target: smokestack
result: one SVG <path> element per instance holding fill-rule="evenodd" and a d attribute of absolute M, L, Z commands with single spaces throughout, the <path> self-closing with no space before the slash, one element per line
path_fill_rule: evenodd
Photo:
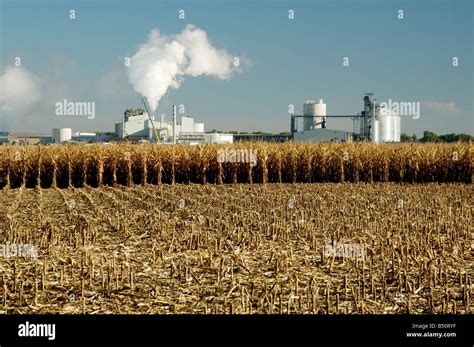
<path fill-rule="evenodd" d="M 173 130 L 172 128 L 173 134 L 173 144 L 176 144 L 176 105 L 173 105 L 173 123 Z"/>

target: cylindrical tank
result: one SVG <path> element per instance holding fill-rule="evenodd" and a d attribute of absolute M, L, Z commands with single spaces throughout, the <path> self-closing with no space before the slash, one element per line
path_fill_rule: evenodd
<path fill-rule="evenodd" d="M 393 141 L 396 142 L 400 142 L 401 140 L 401 131 L 400 120 L 401 120 L 399 115 L 393 115 L 394 124 L 393 131 Z"/>
<path fill-rule="evenodd" d="M 326 105 L 322 98 L 317 101 L 306 101 L 303 106 L 303 116 L 310 116 L 304 118 L 303 126 L 303 130 L 309 130 L 315 128 L 322 128 L 322 123 L 326 114 Z"/>
<path fill-rule="evenodd" d="M 194 123 L 193 127 L 194 131 L 195 132 L 200 133 L 204 133 L 204 123 Z"/>
<path fill-rule="evenodd" d="M 322 128 L 322 123 L 326 115 L 326 105 L 323 100 L 324 99 L 319 99 L 314 108 L 315 114 L 314 112 L 315 116 L 314 123 L 315 123 L 314 128 Z"/>
<path fill-rule="evenodd" d="M 305 117 L 303 123 L 303 130 L 305 131 L 310 130 L 313 126 L 314 122 L 315 110 L 315 101 L 306 101 L 303 106 L 303 114 L 304 116 L 308 116 L 310 117 Z"/>
<path fill-rule="evenodd" d="M 390 110 L 380 109 L 378 113 L 379 121 L 379 143 L 394 142 L 400 142 L 400 116 Z"/>
<path fill-rule="evenodd" d="M 394 142 L 395 140 L 395 136 L 396 128 L 395 130 L 396 122 L 396 116 L 394 115 L 392 115 L 390 116 L 391 126 L 390 142 Z"/>
<path fill-rule="evenodd" d="M 371 132 L 371 136 L 372 142 L 377 143 L 377 144 L 380 143 L 380 124 L 379 120 L 373 118 Z"/>
<path fill-rule="evenodd" d="M 54 128 L 52 131 L 52 135 L 53 143 L 58 143 L 56 144 L 62 143 L 66 141 L 70 141 L 72 138 L 72 129 L 70 128 Z"/>
<path fill-rule="evenodd" d="M 391 116 L 385 112 L 384 112 L 379 115 L 379 139 L 380 143 L 391 142 L 392 134 L 393 122 L 392 124 Z"/>

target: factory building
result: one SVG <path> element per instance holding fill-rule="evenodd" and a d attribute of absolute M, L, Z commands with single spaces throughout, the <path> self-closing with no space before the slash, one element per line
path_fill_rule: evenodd
<path fill-rule="evenodd" d="M 294 141 L 297 142 L 352 142 L 352 133 L 344 131 L 327 129 L 325 128 L 315 128 L 317 129 L 312 129 L 295 133 L 294 136 Z"/>
<path fill-rule="evenodd" d="M 71 128 L 53 128 L 51 137 L 45 136 L 41 139 L 43 144 L 52 144 L 75 143 L 90 143 L 105 142 L 111 140 L 113 137 L 113 133 L 103 133 L 99 134 L 92 132 L 75 132 L 73 133 Z"/>
<path fill-rule="evenodd" d="M 96 133 L 92 132 L 76 132 L 72 134 L 72 139 L 76 141 L 87 142 L 96 142 L 100 141 L 100 138 Z"/>
<path fill-rule="evenodd" d="M 204 143 L 225 144 L 232 144 L 233 142 L 233 134 L 215 133 L 206 133 L 208 134 L 204 134 Z"/>
<path fill-rule="evenodd" d="M 0 145 L 4 144 L 8 144 L 9 142 L 9 133 L 7 132 L 0 132 Z"/>
<path fill-rule="evenodd" d="M 34 133 L 6 132 L 0 132 L 0 144 L 27 145 L 45 145 L 60 144 L 83 143 L 88 143 L 103 142 L 111 140 L 113 136 L 113 133 L 104 133 L 100 134 L 80 132 L 72 133 L 72 128 L 53 128 L 51 135 Z"/>
<path fill-rule="evenodd" d="M 215 133 L 196 133 L 194 134 L 188 134 L 183 136 L 179 138 L 178 143 L 182 143 L 186 144 L 195 145 L 203 143 L 222 144 L 233 144 L 233 134 Z"/>
<path fill-rule="evenodd" d="M 191 116 L 183 116 L 180 123 L 176 123 L 176 110 L 174 106 L 173 111 L 173 121 L 169 122 L 165 121 L 165 115 L 161 115 L 159 122 L 152 115 L 151 118 L 145 110 L 139 114 L 129 115 L 125 114 L 121 122 L 115 123 L 115 130 L 116 136 L 120 138 L 137 139 L 146 139 L 154 141 L 154 126 L 156 130 L 161 143 L 167 143 L 172 142 L 190 144 L 192 145 L 202 143 L 233 143 L 233 134 L 214 133 L 206 134 L 205 132 L 204 123 L 196 122 Z"/>
<path fill-rule="evenodd" d="M 124 116 L 122 122 L 115 123 L 115 131 L 116 135 L 120 138 L 130 137 L 134 137 L 151 138 L 153 128 L 147 114 L 145 113 L 140 115 L 128 116 Z M 152 118 L 154 121 L 154 116 Z"/>
<path fill-rule="evenodd" d="M 43 139 L 45 135 L 34 133 L 11 132 L 10 132 L 8 135 L 8 143 L 11 144 L 18 145 L 22 145 L 27 144 L 32 145 L 43 144 L 42 139 Z"/>
<path fill-rule="evenodd" d="M 173 136 L 173 123 L 164 121 L 164 115 L 162 115 L 159 122 L 156 121 L 154 116 L 149 117 L 145 111 L 143 114 L 131 116 L 125 116 L 122 121 L 115 124 L 115 133 L 120 138 L 124 138 L 131 137 L 153 139 L 153 124 L 154 124 L 161 140 L 167 142 L 168 138 Z M 204 124 L 202 123 L 195 122 L 193 118 L 188 116 L 183 116 L 181 119 L 181 123 L 176 124 L 176 133 L 178 138 L 187 139 L 191 139 L 197 135 L 204 134 Z"/>

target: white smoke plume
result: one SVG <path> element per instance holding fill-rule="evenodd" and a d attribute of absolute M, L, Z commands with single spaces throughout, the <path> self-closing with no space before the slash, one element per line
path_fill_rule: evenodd
<path fill-rule="evenodd" d="M 13 67 L 11 66 L 6 68 L 4 73 L 0 77 L 0 109 L 2 112 L 18 112 L 27 108 L 40 100 L 40 83 L 39 78 L 25 68 L 19 67 Z"/>
<path fill-rule="evenodd" d="M 180 34 L 172 36 L 162 35 L 158 29 L 153 29 L 149 35 L 148 41 L 140 46 L 138 50 L 130 60 L 128 68 L 128 77 L 135 90 L 147 98 L 151 108 L 155 111 L 161 98 L 165 95 L 169 88 L 179 89 L 185 75 L 195 76 L 206 75 L 224 79 L 230 78 L 235 70 L 232 56 L 224 50 L 213 47 L 205 31 L 192 25 L 188 25 Z"/>
<path fill-rule="evenodd" d="M 41 83 L 38 77 L 23 67 L 18 67 L 10 66 L 5 68 L 4 72 L 0 76 L 0 130 L 8 130 L 20 119 L 40 100 L 41 92 Z"/>

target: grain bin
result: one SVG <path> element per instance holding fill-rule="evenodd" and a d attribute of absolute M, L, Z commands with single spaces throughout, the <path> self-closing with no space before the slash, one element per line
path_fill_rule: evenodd
<path fill-rule="evenodd" d="M 400 116 L 394 112 L 390 110 L 382 108 L 378 111 L 379 127 L 379 141 L 376 143 L 396 142 L 400 142 Z"/>
<path fill-rule="evenodd" d="M 317 101 L 306 101 L 303 106 L 303 115 L 307 117 L 304 118 L 304 126 L 303 130 L 305 131 L 316 128 L 322 128 L 322 123 L 326 114 L 326 105 L 322 98 Z"/>
<path fill-rule="evenodd" d="M 376 143 L 380 143 L 380 122 L 378 119 L 374 119 L 372 123 L 371 134 L 371 136 L 372 142 Z"/>
<path fill-rule="evenodd" d="M 52 137 L 53 143 L 59 144 L 64 142 L 69 141 L 72 139 L 72 129 L 70 128 L 53 128 L 52 131 Z"/>
<path fill-rule="evenodd" d="M 322 128 L 322 124 L 325 119 L 326 113 L 326 104 L 325 104 L 323 99 L 319 99 L 314 108 L 315 110 L 315 114 L 314 112 L 315 117 L 314 121 L 315 123 L 314 128 Z"/>
<path fill-rule="evenodd" d="M 399 115 L 394 115 L 393 118 L 394 123 L 393 128 L 393 141 L 396 142 L 400 142 L 401 140 L 401 120 Z"/>
<path fill-rule="evenodd" d="M 303 124 L 303 130 L 306 131 L 312 129 L 314 123 L 315 109 L 315 101 L 306 101 L 303 106 L 303 115 L 305 116 Z"/>

